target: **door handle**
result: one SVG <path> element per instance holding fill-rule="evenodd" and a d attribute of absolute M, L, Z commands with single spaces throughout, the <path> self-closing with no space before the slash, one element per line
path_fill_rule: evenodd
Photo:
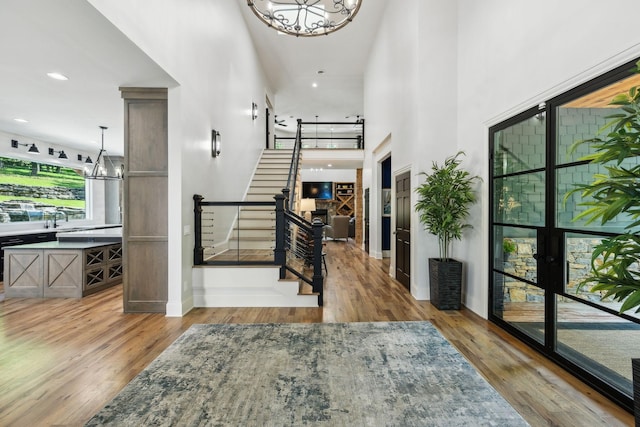
<path fill-rule="evenodd" d="M 547 256 L 540 254 L 534 253 L 533 256 L 533 258 L 539 261 L 542 260 L 549 264 L 553 263 L 557 260 L 552 256 L 548 255 Z"/>

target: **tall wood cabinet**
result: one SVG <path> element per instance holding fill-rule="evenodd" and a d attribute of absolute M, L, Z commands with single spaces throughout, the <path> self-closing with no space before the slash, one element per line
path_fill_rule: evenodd
<path fill-rule="evenodd" d="M 124 102 L 125 178 L 123 182 L 123 199 L 124 207 L 122 240 L 124 265 L 124 312 L 156 312 L 165 313 L 168 294 L 168 105 L 166 88 L 120 88 Z"/>

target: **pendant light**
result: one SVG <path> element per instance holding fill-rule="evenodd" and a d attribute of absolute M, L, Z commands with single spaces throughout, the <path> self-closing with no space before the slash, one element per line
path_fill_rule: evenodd
<path fill-rule="evenodd" d="M 106 180 L 123 180 L 123 164 L 116 168 L 109 157 L 108 157 L 104 148 L 104 131 L 109 128 L 105 126 L 99 126 L 101 130 L 101 148 L 93 167 L 86 166 L 84 173 L 85 179 Z M 109 166 L 107 168 L 107 161 Z"/>

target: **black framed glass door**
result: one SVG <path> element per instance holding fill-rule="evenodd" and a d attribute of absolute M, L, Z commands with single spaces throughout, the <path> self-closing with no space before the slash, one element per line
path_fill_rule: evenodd
<path fill-rule="evenodd" d="M 590 184 L 596 174 L 606 172 L 605 168 L 580 159 L 594 150 L 587 144 L 580 145 L 576 152 L 569 149 L 575 142 L 596 136 L 616 110 L 609 103 L 612 97 L 640 84 L 640 77 L 630 74 L 630 63 L 588 83 L 490 128 L 490 240 L 489 315 L 490 319 L 557 362 L 571 372 L 628 409 L 632 408 L 632 382 L 631 359 L 640 357 L 640 323 L 635 313 L 619 313 L 620 304 L 577 285 L 591 272 L 591 254 L 594 247 L 604 238 L 620 233 L 629 222 L 629 218 L 621 215 L 605 225 L 574 220 L 586 207 L 580 193 L 567 194 L 578 184 Z M 625 158 L 623 166 L 637 165 L 640 158 Z"/>
<path fill-rule="evenodd" d="M 491 314 L 542 346 L 545 340 L 546 295 L 536 258 L 541 242 L 544 238 L 546 202 L 546 127 L 537 108 L 528 111 L 514 118 L 492 134 L 492 221 L 493 274 L 491 292 Z"/>

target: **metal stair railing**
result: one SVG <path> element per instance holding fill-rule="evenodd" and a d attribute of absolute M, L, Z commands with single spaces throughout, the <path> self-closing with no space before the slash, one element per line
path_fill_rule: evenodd
<path fill-rule="evenodd" d="M 311 224 L 289 210 L 288 190 L 284 189 L 282 193 L 275 196 L 273 202 L 264 201 L 260 202 L 239 202 L 235 201 L 223 202 L 204 201 L 203 195 L 193 195 L 194 205 L 194 265 L 198 266 L 205 265 L 217 266 L 240 265 L 275 265 L 280 266 L 280 279 L 286 278 L 287 271 L 312 286 L 312 290 L 318 297 L 318 305 L 323 306 L 323 293 L 324 279 L 322 267 L 323 225 L 319 220 Z M 211 213 L 211 208 L 220 207 L 231 207 L 239 214 L 241 207 L 253 207 L 272 207 L 275 211 L 275 247 L 269 251 L 270 255 L 264 259 L 256 260 L 242 254 L 239 247 L 234 258 L 232 250 L 230 256 L 219 259 L 207 252 L 207 248 L 215 248 L 215 241 L 211 240 L 211 236 L 215 234 L 215 215 Z M 242 231 L 239 226 L 238 232 Z"/>

